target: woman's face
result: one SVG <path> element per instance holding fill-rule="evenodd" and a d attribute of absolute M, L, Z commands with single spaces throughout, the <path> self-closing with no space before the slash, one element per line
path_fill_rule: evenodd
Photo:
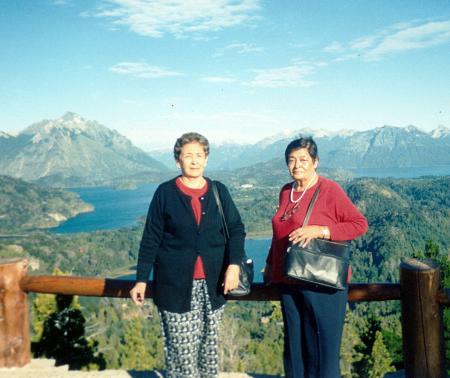
<path fill-rule="evenodd" d="M 308 180 L 314 175 L 317 165 L 318 161 L 313 159 L 306 148 L 301 148 L 291 151 L 288 157 L 288 167 L 291 177 L 295 180 Z"/>
<path fill-rule="evenodd" d="M 208 157 L 206 155 L 204 151 L 204 147 L 199 143 L 193 142 L 184 145 L 181 150 L 180 154 L 179 159 L 176 164 L 181 170 L 182 176 L 190 178 L 195 178 L 202 177 L 205 169 Z"/>

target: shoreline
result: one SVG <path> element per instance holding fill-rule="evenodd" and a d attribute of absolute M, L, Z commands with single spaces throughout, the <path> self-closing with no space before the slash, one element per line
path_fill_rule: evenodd
<path fill-rule="evenodd" d="M 245 239 L 259 240 L 266 239 L 271 239 L 272 237 L 272 233 L 264 232 L 250 232 L 246 234 L 246 238 Z"/>

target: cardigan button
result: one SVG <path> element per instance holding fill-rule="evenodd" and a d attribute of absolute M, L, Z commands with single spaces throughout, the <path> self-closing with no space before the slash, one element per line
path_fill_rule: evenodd
<path fill-rule="evenodd" d="M 204 197 L 200 197 L 200 200 L 204 200 Z"/>

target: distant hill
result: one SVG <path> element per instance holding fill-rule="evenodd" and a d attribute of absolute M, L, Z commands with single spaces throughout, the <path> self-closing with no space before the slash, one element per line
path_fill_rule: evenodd
<path fill-rule="evenodd" d="M 269 187 L 278 189 L 286 183 L 292 181 L 285 162 L 284 157 L 279 157 L 271 160 L 236 169 L 232 171 L 219 171 L 221 170 L 212 171 L 208 169 L 206 175 L 223 182 L 232 187 Z M 329 178 L 340 181 L 348 180 L 353 177 L 351 173 L 342 169 L 336 168 L 327 168 L 319 166 L 317 173 L 323 175 Z"/>
<path fill-rule="evenodd" d="M 424 252 L 426 240 L 432 240 L 439 245 L 444 256 L 450 256 L 450 197 L 447 192 L 450 185 L 450 176 L 443 177 L 427 177 L 415 179 L 367 178 L 353 180 L 345 184 L 344 187 L 349 196 L 367 218 L 369 222 L 369 229 L 368 233 L 356 241 L 357 250 L 352 257 L 355 264 L 355 280 L 359 282 L 391 281 L 398 281 L 398 263 L 404 259 Z"/>
<path fill-rule="evenodd" d="M 152 158 L 146 153 L 133 145 L 128 139 L 117 132 L 99 124 L 95 121 L 86 120 L 77 114 L 68 112 L 60 118 L 53 120 L 45 120 L 34 124 L 30 126 L 16 136 L 11 136 L 4 133 L 0 134 L 0 173 L 31 181 L 39 180 L 43 183 L 53 185 L 72 186 L 95 182 L 100 182 L 122 176 L 145 171 L 158 174 L 169 170 L 163 164 Z"/>
<path fill-rule="evenodd" d="M 27 230 L 54 227 L 60 223 L 83 212 L 93 211 L 93 206 L 82 201 L 76 194 L 62 190 L 46 188 L 7 176 L 0 176 L 0 233 L 19 233 Z"/>
<path fill-rule="evenodd" d="M 218 145 L 216 144 L 210 144 L 210 154 L 211 158 L 208 162 L 208 168 L 212 170 L 232 170 L 243 166 L 236 163 L 237 157 L 245 153 L 247 149 L 252 146 L 247 144 L 227 143 Z M 173 170 L 177 170 L 175 163 L 172 149 L 165 149 L 161 150 L 155 150 L 148 152 L 152 157 L 161 162 L 171 169 Z M 254 162 L 247 162 L 251 164 Z"/>
<path fill-rule="evenodd" d="M 343 130 L 338 132 L 328 132 L 323 130 L 301 129 L 289 134 L 280 134 L 262 140 L 255 144 L 247 145 L 227 144 L 223 146 L 212 146 L 208 167 L 212 170 L 231 170 L 282 157 L 287 144 L 297 135 L 313 136 L 318 145 L 321 167 L 338 168 L 348 170 L 369 169 L 446 167 L 448 172 L 443 169 L 443 173 L 450 174 L 450 129 L 442 126 L 428 133 L 420 130 L 413 126 L 404 127 L 385 126 L 364 131 Z M 171 152 L 155 152 L 151 155 L 161 161 L 167 162 L 172 159 Z"/>

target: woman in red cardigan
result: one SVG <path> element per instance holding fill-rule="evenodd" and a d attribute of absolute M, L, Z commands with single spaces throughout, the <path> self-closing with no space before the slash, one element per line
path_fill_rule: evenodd
<path fill-rule="evenodd" d="M 286 148 L 285 157 L 289 172 L 293 181 L 283 186 L 280 192 L 278 210 L 272 219 L 273 237 L 265 271 L 265 281 L 280 284 L 285 337 L 284 354 L 284 364 L 286 377 L 293 378 L 340 378 L 339 363 L 339 352 L 347 300 L 347 290 L 340 291 L 320 288 L 315 285 L 297 284 L 283 275 L 283 259 L 290 242 L 307 245 L 312 238 L 322 238 L 337 241 L 350 241 L 367 232 L 368 226 L 367 221 L 336 182 L 318 175 L 316 171 L 319 161 L 316 144 L 311 137 L 295 139 Z M 315 204 L 307 226 L 301 227 L 314 192 L 320 184 L 320 193 Z"/>

